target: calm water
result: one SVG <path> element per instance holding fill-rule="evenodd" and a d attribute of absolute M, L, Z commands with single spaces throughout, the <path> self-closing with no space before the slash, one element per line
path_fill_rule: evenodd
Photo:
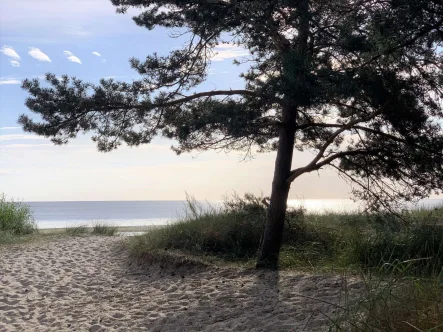
<path fill-rule="evenodd" d="M 92 201 L 76 201 L 74 202 L 28 202 L 34 214 L 34 216 L 39 228 L 63 228 L 68 226 L 83 225 L 91 225 L 97 222 L 102 222 L 119 226 L 139 226 L 162 225 L 175 220 L 179 217 L 184 215 L 186 208 L 185 201 L 108 201 L 104 202 Z M 359 205 L 350 200 L 332 199 L 330 200 L 289 200 L 288 206 L 304 206 L 308 212 L 316 212 L 321 213 L 327 211 L 333 212 L 354 211 L 358 211 Z M 421 202 L 422 206 L 432 207 L 443 203 L 443 199 L 434 199 Z M 210 204 L 217 205 L 221 203 L 215 201 Z"/>

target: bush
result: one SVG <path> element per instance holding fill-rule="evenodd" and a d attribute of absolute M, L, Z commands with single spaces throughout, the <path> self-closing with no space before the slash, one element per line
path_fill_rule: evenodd
<path fill-rule="evenodd" d="M 13 236 L 18 235 L 23 235 L 30 234 L 36 231 L 37 228 L 32 215 L 32 212 L 29 206 L 21 202 L 11 200 L 7 202 L 6 197 L 3 193 L 0 197 L 0 232 L 4 233 L 4 237 L 6 233 L 8 233 Z"/>

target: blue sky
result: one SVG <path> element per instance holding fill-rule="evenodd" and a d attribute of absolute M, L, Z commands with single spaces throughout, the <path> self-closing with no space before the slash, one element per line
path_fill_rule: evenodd
<path fill-rule="evenodd" d="M 16 123 L 20 113 L 30 113 L 23 103 L 27 95 L 19 86 L 24 78 L 41 77 L 48 72 L 58 75 L 66 74 L 96 83 L 101 77 L 114 77 L 118 80 L 129 81 L 138 77 L 129 65 L 129 58 L 134 57 L 142 58 L 154 52 L 167 54 L 171 50 L 182 45 L 183 41 L 172 38 L 168 35 L 169 31 L 159 28 L 152 31 L 136 26 L 130 17 L 136 12 L 130 12 L 126 15 L 116 14 L 109 0 L 13 0 L 0 3 L 0 191 L 10 196 L 30 201 L 61 200 L 104 200 L 183 199 L 186 191 L 201 199 L 218 199 L 234 191 L 241 193 L 248 192 L 269 194 L 272 178 L 275 154 L 256 155 L 254 160 L 244 162 L 241 154 L 235 152 L 228 154 L 211 152 L 177 156 L 170 150 L 171 141 L 156 139 L 152 144 L 138 148 L 130 148 L 123 146 L 118 150 L 107 154 L 99 153 L 94 145 L 87 136 L 80 137 L 66 146 L 55 146 L 46 139 L 23 132 Z M 290 198 L 348 198 L 350 189 L 334 172 L 323 171 L 303 177 L 294 183 Z M 239 78 L 240 68 L 232 65 L 233 58 L 244 55 L 244 50 L 226 46 L 218 49 L 218 55 L 213 59 L 211 71 L 207 81 L 201 88 L 206 90 L 241 87 L 243 83 Z M 294 159 L 295 165 L 302 165 L 309 160 L 310 154 L 296 153 Z"/>

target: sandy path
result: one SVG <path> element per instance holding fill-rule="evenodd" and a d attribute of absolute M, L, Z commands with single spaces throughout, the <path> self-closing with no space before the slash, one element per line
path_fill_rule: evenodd
<path fill-rule="evenodd" d="M 334 306 L 318 301 L 298 296 L 302 295 L 333 303 L 342 302 L 344 280 L 338 277 L 313 276 L 282 272 L 280 274 L 248 272 L 231 269 L 218 269 L 212 268 L 174 271 L 153 266 L 143 271 L 128 269 L 125 253 L 116 249 L 119 238 L 89 237 L 85 238 L 63 238 L 52 242 L 0 248 L 0 331 L 229 331 L 327 331 L 330 323 L 326 315 L 333 317 L 336 310 Z M 357 289 L 360 284 L 347 282 L 348 289 Z"/>

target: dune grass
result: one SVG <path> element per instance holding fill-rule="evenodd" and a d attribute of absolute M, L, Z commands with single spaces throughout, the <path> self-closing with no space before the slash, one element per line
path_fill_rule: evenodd
<path fill-rule="evenodd" d="M 96 222 L 98 223 L 94 223 L 92 227 L 85 225 L 81 225 L 66 227 L 65 232 L 67 235 L 74 236 L 97 235 L 102 236 L 115 236 L 118 232 L 118 227 L 109 225 L 105 223 Z"/>
<path fill-rule="evenodd" d="M 80 236 L 85 235 L 89 233 L 88 227 L 85 225 L 76 225 L 78 226 L 74 226 L 66 227 L 65 232 L 67 235 L 72 236 Z"/>
<path fill-rule="evenodd" d="M 37 232 L 37 228 L 32 215 L 32 212 L 29 206 L 19 201 L 16 201 L 12 199 L 7 199 L 5 195 L 1 193 L 0 198 L 0 244 L 5 244 L 19 242 L 21 241 L 20 237 L 32 234 Z"/>
<path fill-rule="evenodd" d="M 420 211 L 416 213 L 403 213 L 402 218 L 388 214 L 329 213 L 321 214 L 308 214 L 302 209 L 288 210 L 280 260 L 280 268 L 327 269 L 354 268 L 357 272 L 361 269 L 377 269 L 402 261 L 414 260 L 414 264 L 408 269 L 417 275 L 435 275 L 443 272 L 443 228 L 436 224 L 442 214 L 442 208 L 431 211 Z M 223 207 L 204 209 L 194 200 L 188 200 L 188 213 L 178 222 L 152 230 L 143 235 L 135 237 L 129 242 L 129 248 L 134 255 L 156 249 L 179 250 L 196 256 L 215 256 L 227 261 L 242 262 L 255 261 L 266 218 L 266 209 L 261 202 L 261 198 L 246 194 L 245 198 L 236 197 L 225 201 Z"/>
<path fill-rule="evenodd" d="M 346 301 L 339 309 L 341 314 L 331 321 L 331 331 L 363 331 L 367 332 L 378 331 L 408 332 L 425 331 L 443 331 L 443 280 L 441 275 L 434 275 L 426 277 L 412 277 L 409 268 L 414 262 L 405 261 L 392 264 L 392 271 L 388 273 L 384 270 L 376 275 L 370 274 L 362 274 L 364 288 L 361 294 L 356 298 L 345 295 Z"/>
<path fill-rule="evenodd" d="M 118 229 L 116 226 L 112 226 L 104 223 L 95 223 L 93 227 L 91 233 L 93 235 L 110 236 L 114 236 L 118 233 Z"/>

